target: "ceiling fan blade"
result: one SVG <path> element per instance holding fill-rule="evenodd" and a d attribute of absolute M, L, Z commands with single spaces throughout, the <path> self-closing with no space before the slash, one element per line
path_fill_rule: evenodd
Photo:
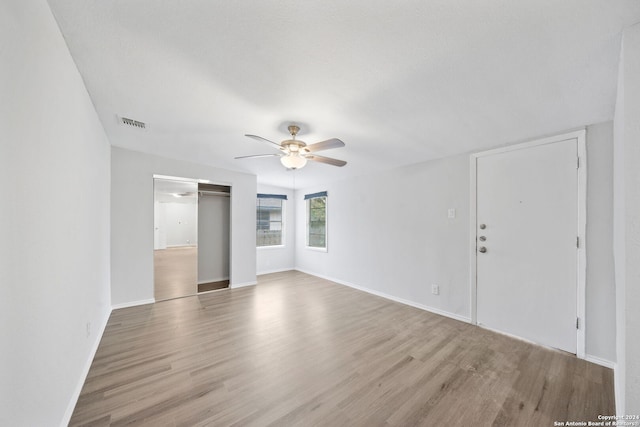
<path fill-rule="evenodd" d="M 305 157 L 309 160 L 312 160 L 318 162 L 340 167 L 344 166 L 348 163 L 345 161 L 328 157 L 316 155 L 307 155 L 303 157 Z"/>
<path fill-rule="evenodd" d="M 336 138 L 332 138 L 327 140 L 312 144 L 305 147 L 305 150 L 309 152 L 315 152 L 328 149 L 344 147 L 346 145 L 342 141 Z"/>
<path fill-rule="evenodd" d="M 235 157 L 235 159 L 253 158 L 270 157 L 277 156 L 275 157 L 279 157 L 282 155 L 278 154 L 260 154 L 258 155 L 252 155 Z"/>
<path fill-rule="evenodd" d="M 249 137 L 257 140 L 260 141 L 269 143 L 275 146 L 279 149 L 282 150 L 283 148 L 280 144 L 262 137 L 255 135 L 249 134 L 245 134 L 246 137 Z"/>

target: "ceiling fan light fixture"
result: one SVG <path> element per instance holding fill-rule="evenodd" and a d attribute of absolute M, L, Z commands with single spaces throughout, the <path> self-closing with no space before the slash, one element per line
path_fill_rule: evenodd
<path fill-rule="evenodd" d="M 282 165 L 289 169 L 299 169 L 305 166 L 307 162 L 306 158 L 299 155 L 298 152 L 291 152 L 291 153 L 280 158 Z"/>
<path fill-rule="evenodd" d="M 256 135 L 250 134 L 245 134 L 245 136 L 270 144 L 272 148 L 277 148 L 280 152 L 277 154 L 263 154 L 234 157 L 238 159 L 266 157 L 280 157 L 281 164 L 286 168 L 290 170 L 300 169 L 304 167 L 308 160 L 339 167 L 345 166 L 348 162 L 341 160 L 314 154 L 319 151 L 343 147 L 346 145 L 340 139 L 334 138 L 308 145 L 304 142 L 296 139 L 296 135 L 300 129 L 297 125 L 290 125 L 288 128 L 291 138 L 278 143 Z"/>

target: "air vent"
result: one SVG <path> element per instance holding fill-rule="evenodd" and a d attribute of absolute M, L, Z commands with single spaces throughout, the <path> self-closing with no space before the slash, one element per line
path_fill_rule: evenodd
<path fill-rule="evenodd" d="M 131 127 L 142 130 L 145 130 L 148 126 L 143 122 L 132 119 L 126 117 L 122 117 L 118 116 L 118 120 L 121 124 L 126 126 Z"/>

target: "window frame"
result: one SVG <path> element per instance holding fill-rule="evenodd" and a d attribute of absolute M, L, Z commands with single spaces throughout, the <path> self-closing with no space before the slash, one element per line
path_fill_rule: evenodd
<path fill-rule="evenodd" d="M 256 249 L 260 250 L 277 249 L 286 247 L 286 232 L 285 228 L 286 216 L 286 208 L 287 196 L 285 195 L 261 194 L 257 194 L 256 201 L 263 199 L 268 199 L 279 200 L 281 203 L 281 221 L 280 219 L 281 227 L 281 244 L 265 245 L 258 245 L 258 233 L 259 229 L 258 226 L 260 219 L 258 213 L 256 209 L 256 220 L 255 224 L 256 240 Z"/>
<path fill-rule="evenodd" d="M 305 245 L 306 248 L 310 250 L 322 252 L 328 252 L 328 206 L 328 193 L 326 191 L 322 192 L 308 195 L 305 195 L 306 215 Z M 325 198 L 325 213 L 324 236 L 324 247 L 312 246 L 309 245 L 310 230 L 310 226 L 311 200 L 316 198 Z"/>

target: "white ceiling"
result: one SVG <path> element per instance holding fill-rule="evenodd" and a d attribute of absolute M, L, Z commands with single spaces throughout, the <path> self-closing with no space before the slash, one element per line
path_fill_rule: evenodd
<path fill-rule="evenodd" d="M 200 0 L 48 0 L 112 145 L 254 174 L 262 183 L 291 187 L 301 188 L 317 183 L 529 139 L 613 119 L 621 29 L 640 21 L 640 0 L 438 0 L 350 0 L 295 1 L 255 0 L 223 1 Z M 242 136 L 249 132 L 277 141 L 286 139 L 289 122 L 301 124 L 299 139 L 311 143 L 338 136 L 347 147 L 318 153 L 350 162 L 342 168 L 312 162 L 295 173 L 285 171 L 276 158 L 233 160 L 237 156 L 276 152 L 266 144 Z M 148 123 L 148 130 L 142 131 L 118 125 L 116 114 Z"/>
<path fill-rule="evenodd" d="M 170 203 L 189 203 L 187 204 L 197 203 L 198 197 L 198 185 L 196 182 L 180 181 L 165 179 L 156 179 L 154 181 L 154 197 L 156 201 Z"/>

